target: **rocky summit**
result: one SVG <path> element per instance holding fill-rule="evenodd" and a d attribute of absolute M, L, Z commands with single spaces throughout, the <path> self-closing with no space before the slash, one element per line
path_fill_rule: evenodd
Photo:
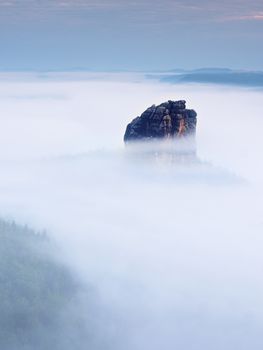
<path fill-rule="evenodd" d="M 150 107 L 139 116 L 134 119 L 128 125 L 124 137 L 124 142 L 135 141 L 141 141 L 155 139 L 179 139 L 188 136 L 195 135 L 197 120 L 197 113 L 191 109 L 186 109 L 186 100 L 172 101 L 170 100 L 157 106 L 153 105 Z"/>

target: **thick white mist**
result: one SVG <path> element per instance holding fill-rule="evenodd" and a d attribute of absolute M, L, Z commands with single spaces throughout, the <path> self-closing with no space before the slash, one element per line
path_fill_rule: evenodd
<path fill-rule="evenodd" d="M 263 343 L 261 333 L 263 318 L 262 243 L 263 221 L 262 217 L 263 169 L 261 152 L 263 145 L 262 93 L 251 90 L 194 85 L 182 86 L 164 85 L 135 78 L 131 81 L 111 77 L 81 81 L 65 79 L 37 79 L 2 82 L 0 86 L 0 185 L 1 191 L 0 206 L 1 214 L 38 228 L 46 228 L 63 249 L 65 258 L 86 283 L 94 285 L 105 313 L 102 329 L 98 324 L 98 337 L 109 337 L 109 348 L 134 350 L 153 349 L 262 349 Z M 122 138 L 126 124 L 153 103 L 158 104 L 169 99 L 186 99 L 188 107 L 198 111 L 197 160 L 189 163 L 164 161 L 153 163 L 129 156 L 123 147 Z"/>

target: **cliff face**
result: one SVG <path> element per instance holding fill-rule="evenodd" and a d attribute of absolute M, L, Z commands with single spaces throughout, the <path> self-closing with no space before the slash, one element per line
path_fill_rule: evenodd
<path fill-rule="evenodd" d="M 197 119 L 197 114 L 194 110 L 186 109 L 186 101 L 182 100 L 178 101 L 172 101 L 170 100 L 157 106 L 154 105 L 150 107 L 138 117 L 132 120 L 132 122 L 127 126 L 124 138 L 124 142 L 135 141 L 140 141 L 154 139 L 178 138 L 195 134 Z"/>

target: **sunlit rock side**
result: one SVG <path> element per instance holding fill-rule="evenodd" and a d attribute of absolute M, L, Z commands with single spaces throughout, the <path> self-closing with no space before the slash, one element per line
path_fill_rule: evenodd
<path fill-rule="evenodd" d="M 157 106 L 153 105 L 136 118 L 132 120 L 132 122 L 128 124 L 124 137 L 125 142 L 140 140 L 138 141 L 153 139 L 178 139 L 182 137 L 191 136 L 195 135 L 197 120 L 197 113 L 191 109 L 186 109 L 186 101 L 182 100 L 178 101 L 172 101 L 170 100 Z"/>
<path fill-rule="evenodd" d="M 158 158 L 165 156 L 169 158 L 169 154 L 173 155 L 177 153 L 182 154 L 195 154 L 195 137 L 197 121 L 197 113 L 192 109 L 186 109 L 186 101 L 183 100 L 175 101 L 170 100 L 157 106 L 153 105 L 150 107 L 139 116 L 132 120 L 132 122 L 128 124 L 124 137 L 124 143 L 133 145 L 133 151 L 143 151 L 143 153 L 158 155 Z"/>
<path fill-rule="evenodd" d="M 160 176 L 167 181 L 176 181 L 178 183 L 191 183 L 195 182 L 216 184 L 221 182 L 230 184 L 237 183 L 241 183 L 243 179 L 238 179 L 235 175 L 224 170 L 216 167 L 212 164 L 199 158 L 197 154 L 195 138 L 196 134 L 197 120 L 197 114 L 195 110 L 191 109 L 186 109 L 186 100 L 172 101 L 170 100 L 157 106 L 154 105 L 150 107 L 139 116 L 131 121 L 127 126 L 124 137 L 124 141 L 127 146 L 125 150 L 125 155 L 130 173 L 134 173 L 134 168 L 146 174 L 147 178 L 158 179 Z"/>

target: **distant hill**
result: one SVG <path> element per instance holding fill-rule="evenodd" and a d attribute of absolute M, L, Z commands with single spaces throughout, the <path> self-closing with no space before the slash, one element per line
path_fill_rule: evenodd
<path fill-rule="evenodd" d="M 248 87 L 252 87 L 263 88 L 263 72 L 259 71 L 237 71 L 225 68 L 202 68 L 204 69 L 190 70 L 188 71 L 168 72 L 164 74 L 160 74 L 159 77 L 160 81 L 163 82 L 178 84 L 183 83 L 198 83 L 215 84 L 232 85 Z M 156 75 L 151 77 L 149 74 L 148 77 L 156 79 Z"/>
<path fill-rule="evenodd" d="M 44 234 L 36 232 L 26 227 L 0 220 L 0 349 L 7 350 L 82 350 L 87 349 L 87 344 L 91 344 L 92 334 L 92 326 L 89 327 L 86 314 L 92 306 L 91 296 L 79 284 L 68 269 L 54 257 L 55 249 Z M 79 293 L 85 294 L 85 308 L 80 307 Z"/>
<path fill-rule="evenodd" d="M 185 72 L 188 73 L 210 73 L 214 74 L 218 73 L 216 74 L 228 73 L 232 72 L 232 70 L 228 68 L 217 68 L 209 67 L 207 68 L 201 68 L 193 70 L 187 71 Z"/>

